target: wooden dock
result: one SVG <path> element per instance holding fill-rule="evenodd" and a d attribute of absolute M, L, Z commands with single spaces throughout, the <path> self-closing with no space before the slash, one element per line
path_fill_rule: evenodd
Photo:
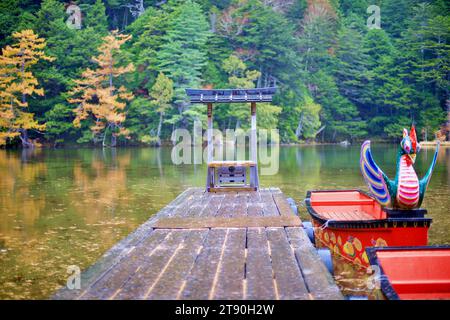
<path fill-rule="evenodd" d="M 81 274 L 81 290 L 62 289 L 55 294 L 54 299 L 343 299 L 342 295 L 301 227 L 301 221 L 293 212 L 283 194 L 278 188 L 262 189 L 258 191 L 248 191 L 209 193 L 199 188 L 189 188 L 173 201 L 126 238 L 111 249 L 96 263 Z"/>

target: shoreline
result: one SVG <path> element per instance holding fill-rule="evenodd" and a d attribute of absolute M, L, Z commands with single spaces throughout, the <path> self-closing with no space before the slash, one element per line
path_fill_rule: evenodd
<path fill-rule="evenodd" d="M 70 149 L 83 148 L 90 149 L 113 148 L 150 148 L 171 147 L 174 145 L 169 141 L 164 141 L 160 146 L 156 146 L 140 144 L 134 144 L 118 145 L 115 147 L 111 147 L 109 146 L 103 147 L 99 145 L 85 144 L 70 144 L 62 145 L 55 147 L 49 144 L 42 144 L 33 148 L 28 149 L 28 150 L 39 149 Z M 345 147 L 354 145 L 358 145 L 362 144 L 364 140 L 353 142 L 355 143 L 335 142 L 305 142 L 279 143 L 279 146 L 286 147 L 309 146 L 319 146 L 336 145 Z M 423 147 L 434 147 L 437 145 L 437 141 L 422 141 L 418 143 Z M 396 142 L 391 141 L 387 140 L 383 140 L 373 139 L 371 142 L 381 144 L 395 144 Z M 27 150 L 23 148 L 19 145 L 11 147 L 0 148 L 0 150 Z M 440 141 L 440 147 L 450 147 L 450 141 Z"/>

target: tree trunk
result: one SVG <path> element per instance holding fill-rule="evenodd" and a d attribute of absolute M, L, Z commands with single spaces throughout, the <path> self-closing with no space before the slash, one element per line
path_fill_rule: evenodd
<path fill-rule="evenodd" d="M 298 139 L 299 139 L 302 133 L 303 129 L 303 120 L 304 114 L 302 113 L 301 117 L 300 117 L 298 125 L 295 133 Z"/>
<path fill-rule="evenodd" d="M 235 131 L 237 131 L 240 127 L 240 119 L 237 119 L 236 122 Z"/>
<path fill-rule="evenodd" d="M 446 101 L 447 117 L 446 127 L 447 133 L 447 140 L 450 141 L 450 99 L 449 97 Z M 448 91 L 447 93 L 447 98 L 448 96 Z"/>
<path fill-rule="evenodd" d="M 35 145 L 31 142 L 30 142 L 27 131 L 26 129 L 20 129 L 20 137 L 22 144 L 23 148 L 33 148 L 34 146 Z"/>
<path fill-rule="evenodd" d="M 107 131 L 109 127 L 109 124 L 105 129 L 105 130 L 102 142 L 102 146 L 105 147 L 106 147 L 106 139 Z"/>
<path fill-rule="evenodd" d="M 157 140 L 156 144 L 158 147 L 161 146 L 161 142 L 160 138 L 162 125 L 163 117 L 163 112 L 161 112 L 160 114 L 159 125 L 158 123 L 157 134 Z"/>
<path fill-rule="evenodd" d="M 112 131 L 111 138 L 111 147 L 116 147 L 117 143 L 117 137 L 115 133 L 113 132 Z"/>
<path fill-rule="evenodd" d="M 210 20 L 211 30 L 210 28 L 211 33 L 216 33 L 216 28 L 217 14 L 214 12 L 210 14 Z"/>

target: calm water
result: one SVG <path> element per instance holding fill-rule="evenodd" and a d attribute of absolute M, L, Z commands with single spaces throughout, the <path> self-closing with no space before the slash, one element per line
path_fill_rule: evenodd
<path fill-rule="evenodd" d="M 67 266 L 76 265 L 83 269 L 92 264 L 108 249 L 172 200 L 187 187 L 204 185 L 206 171 L 204 165 L 172 165 L 170 148 L 156 149 L 155 148 L 103 150 L 96 149 L 15 151 L 0 150 L 0 299 L 46 298 L 65 283 Z M 277 186 L 288 196 L 301 203 L 308 189 L 333 188 L 366 188 L 358 170 L 359 146 L 345 148 L 338 146 L 281 147 L 279 173 L 273 176 L 260 176 L 262 187 Z M 430 244 L 450 244 L 450 149 L 442 149 L 424 203 L 434 221 L 430 233 Z M 359 294 L 364 291 L 364 275 L 350 266 L 337 262 L 336 267 L 338 282 L 345 294 Z M 395 168 L 396 146 L 374 146 L 374 155 L 378 163 L 387 174 L 393 176 Z M 424 149 L 419 155 L 415 166 L 420 176 L 426 170 L 433 155 L 434 149 Z M 301 218 L 308 218 L 305 209 L 300 206 Z"/>

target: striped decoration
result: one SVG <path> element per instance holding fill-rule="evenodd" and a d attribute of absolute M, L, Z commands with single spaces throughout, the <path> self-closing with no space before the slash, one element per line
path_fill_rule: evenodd
<path fill-rule="evenodd" d="M 410 209 L 414 208 L 418 205 L 419 199 L 419 181 L 416 173 L 413 167 L 413 164 L 408 155 L 402 155 L 400 159 L 398 188 L 396 198 L 398 204 L 401 208 Z"/>
<path fill-rule="evenodd" d="M 387 187 L 383 177 L 383 173 L 375 163 L 371 154 L 370 147 L 370 141 L 368 140 L 361 145 L 360 166 L 361 172 L 371 192 L 378 202 L 383 206 L 389 206 L 391 203 L 391 198 Z"/>

